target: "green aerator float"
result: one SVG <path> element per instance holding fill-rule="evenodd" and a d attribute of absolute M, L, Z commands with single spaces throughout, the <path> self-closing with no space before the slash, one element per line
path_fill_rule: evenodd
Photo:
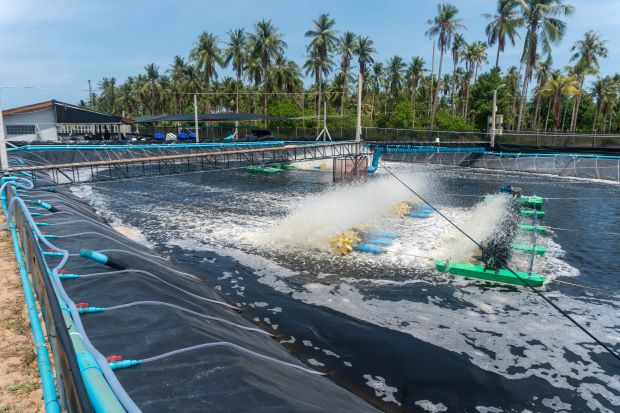
<path fill-rule="evenodd" d="M 524 284 L 519 278 L 523 279 L 534 287 L 539 287 L 543 285 L 545 278 L 537 274 L 521 272 L 515 272 L 518 277 L 510 271 L 506 269 L 495 270 L 485 269 L 485 266 L 458 262 L 451 262 L 443 260 L 436 260 L 435 265 L 436 269 L 441 272 L 463 277 L 480 279 L 502 283 L 524 286 Z"/>
<path fill-rule="evenodd" d="M 511 246 L 514 250 L 528 254 L 531 254 L 533 251 L 537 256 L 542 256 L 546 253 L 547 249 L 545 247 L 538 245 L 512 243 Z"/>
<path fill-rule="evenodd" d="M 251 166 L 246 168 L 246 171 L 249 173 L 258 174 L 262 174 L 266 175 L 278 173 L 282 171 L 282 169 L 270 167 Z"/>
<path fill-rule="evenodd" d="M 267 166 L 251 166 L 246 168 L 246 172 L 257 174 L 267 174 L 265 175 L 277 173 L 284 171 L 291 170 L 299 169 L 293 165 L 282 163 L 274 163 L 276 164 L 271 164 Z"/>
<path fill-rule="evenodd" d="M 547 227 L 539 225 L 538 221 L 546 214 L 541 210 L 544 202 L 543 198 L 539 196 L 521 196 L 521 189 L 507 185 L 499 188 L 501 192 L 510 194 L 515 200 L 513 204 L 513 211 L 519 213 L 529 223 L 518 223 L 515 227 L 529 234 L 529 243 L 510 243 L 509 240 L 512 235 L 504 235 L 505 248 L 495 245 L 486 245 L 480 257 L 474 257 L 481 264 L 441 260 L 435 260 L 435 266 L 438 271 L 452 275 L 520 286 L 525 286 L 525 282 L 532 287 L 541 287 L 545 281 L 545 277 L 531 272 L 533 267 L 535 256 L 542 256 L 547 252 L 547 248 L 536 244 L 536 238 L 538 234 L 543 234 L 547 232 Z M 523 254 L 527 254 L 531 256 L 528 272 L 520 272 L 501 267 L 494 254 L 507 254 L 505 261 L 507 261 L 510 253 L 510 249 Z M 485 200 L 499 195 L 496 194 L 485 195 Z M 489 255 L 487 248 L 491 251 Z"/>
<path fill-rule="evenodd" d="M 547 227 L 545 226 L 541 226 L 529 224 L 518 224 L 518 228 L 522 229 L 521 230 L 529 232 L 536 231 L 539 233 L 546 233 L 547 229 Z"/>

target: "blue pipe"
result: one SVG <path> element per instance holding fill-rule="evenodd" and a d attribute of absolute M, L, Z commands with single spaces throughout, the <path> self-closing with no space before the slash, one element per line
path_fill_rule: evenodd
<path fill-rule="evenodd" d="M 483 147 L 452 147 L 430 146 L 397 145 L 369 145 L 369 148 L 373 149 L 373 158 L 371 166 L 368 167 L 368 173 L 374 173 L 378 169 L 380 158 L 383 153 L 389 154 L 398 153 L 464 153 L 464 152 L 471 153 L 485 153 L 486 149 Z"/>
<path fill-rule="evenodd" d="M 2 185 L 0 192 L 2 199 L 2 206 L 8 222 L 11 233 L 13 246 L 19 271 L 32 332 L 36 351 L 46 413 L 60 413 L 60 408 L 56 391 L 56 387 L 49 355 L 46 344 L 45 338 L 39 318 L 33 291 L 30 282 L 26 265 L 24 261 L 23 256 L 14 224 L 7 214 L 5 190 L 6 186 L 9 182 L 2 178 Z"/>
<path fill-rule="evenodd" d="M 43 255 L 54 255 L 58 254 L 63 257 L 60 263 L 51 272 L 45 260 L 44 264 L 54 283 L 54 291 L 62 309 L 66 313 L 64 321 L 67 325 L 75 348 L 78 365 L 91 402 L 97 412 L 119 412 L 124 411 L 123 407 L 130 412 L 140 412 L 139 408 L 135 404 L 126 394 L 115 377 L 106 375 L 96 357 L 100 358 L 102 363 L 111 371 L 104 358 L 99 353 L 95 357 L 91 352 L 96 352 L 85 333 L 79 319 L 79 314 L 75 305 L 68 297 L 62 288 L 57 286 L 62 282 L 56 276 L 68 258 L 68 252 L 58 249 L 48 242 L 41 233 L 22 199 L 15 197 L 8 208 L 4 191 L 7 183 L 0 187 L 0 195 L 2 199 L 2 205 L 12 230 L 14 245 L 17 241 L 14 225 L 11 221 L 15 201 L 19 201 L 18 203 L 24 211 L 33 233 L 47 246 L 64 252 L 45 252 L 38 246 Z M 43 381 L 45 380 L 42 371 L 42 385 L 45 399 L 47 388 Z M 59 408 L 50 407 L 49 413 L 60 412 Z M 52 386 L 54 397 L 57 397 L 52 375 Z M 125 404 L 120 404 L 120 395 L 124 397 Z M 27 180 L 21 179 L 27 182 L 31 189 L 33 184 Z M 38 345 L 39 350 L 42 346 L 47 353 L 47 347 Z M 46 364 L 38 364 L 41 371 L 41 366 Z M 72 306 L 67 306 L 67 300 Z M 32 288 L 28 289 L 32 294 Z M 36 322 L 40 325 L 37 317 Z M 20 184 L 12 183 L 16 186 Z M 31 321 L 31 326 L 35 324 Z"/>
<path fill-rule="evenodd" d="M 600 155 L 576 154 L 560 154 L 538 153 L 529 153 L 493 152 L 486 152 L 486 154 L 491 155 L 502 157 L 549 157 L 556 158 L 560 157 L 569 158 L 577 158 L 600 159 L 610 159 L 619 160 L 620 156 Z"/>

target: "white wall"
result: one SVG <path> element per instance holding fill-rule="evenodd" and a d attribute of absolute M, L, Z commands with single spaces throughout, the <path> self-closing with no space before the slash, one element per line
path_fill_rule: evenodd
<path fill-rule="evenodd" d="M 36 134 L 12 135 L 7 134 L 7 141 L 57 141 L 56 121 L 53 107 L 33 111 L 9 115 L 4 115 L 4 120 L 5 126 L 12 125 L 35 125 Z"/>

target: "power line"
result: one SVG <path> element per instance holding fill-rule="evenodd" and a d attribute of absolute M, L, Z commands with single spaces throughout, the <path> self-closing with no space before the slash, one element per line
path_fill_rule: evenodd
<path fill-rule="evenodd" d="M 512 273 L 518 280 L 549 304 L 557 311 L 581 330 L 598 344 L 617 360 L 620 361 L 620 356 L 616 353 L 604 343 L 591 333 L 577 321 L 542 293 L 535 288 L 525 279 L 511 269 L 505 261 L 501 258 L 496 257 L 491 254 L 492 257 L 506 269 Z M 484 251 L 484 247 L 451 220 L 426 200 L 396 175 L 381 162 L 380 165 L 393 177 L 423 202 L 429 206 L 443 218 L 483 251 Z"/>

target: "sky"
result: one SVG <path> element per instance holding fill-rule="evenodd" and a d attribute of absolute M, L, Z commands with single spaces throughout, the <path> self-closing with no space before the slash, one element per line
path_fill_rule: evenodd
<path fill-rule="evenodd" d="M 303 36 L 320 13 L 328 12 L 335 19 L 338 32 L 351 31 L 372 38 L 378 51 L 374 61 L 384 61 L 397 54 L 408 61 L 415 55 L 424 57 L 430 67 L 432 43 L 424 34 L 428 26 L 426 21 L 436 14 L 437 1 L 419 0 L 182 0 L 173 1 L 157 0 L 0 0 L 0 103 L 6 108 L 53 99 L 74 103 L 87 99 L 88 80 L 92 80 L 94 88 L 102 77 L 115 77 L 120 83 L 128 76 L 142 72 L 145 65 L 152 62 L 158 65 L 163 73 L 169 67 L 174 55 L 187 56 L 201 32 L 209 31 L 225 41 L 228 30 L 242 27 L 250 31 L 257 20 L 270 18 L 282 33 L 288 46 L 286 55 L 300 64 L 304 62 L 308 40 Z M 576 8 L 574 15 L 566 18 L 567 32 L 561 44 L 554 46 L 554 66 L 561 69 L 569 63 L 571 46 L 588 30 L 594 30 L 608 41 L 609 57 L 601 62 L 601 74 L 620 72 L 620 0 L 565 0 Z M 487 21 L 481 14 L 495 12 L 496 0 L 450 0 L 459 10 L 459 14 L 467 29 L 463 32 L 467 41 L 485 40 L 484 28 Z M 509 47 L 500 59 L 501 67 L 517 65 L 522 49 L 522 40 L 518 40 L 516 48 Z M 485 70 L 494 63 L 496 49 L 491 49 Z M 231 74 L 229 69 L 220 69 L 219 76 Z M 443 64 L 452 65 L 449 59 Z"/>

